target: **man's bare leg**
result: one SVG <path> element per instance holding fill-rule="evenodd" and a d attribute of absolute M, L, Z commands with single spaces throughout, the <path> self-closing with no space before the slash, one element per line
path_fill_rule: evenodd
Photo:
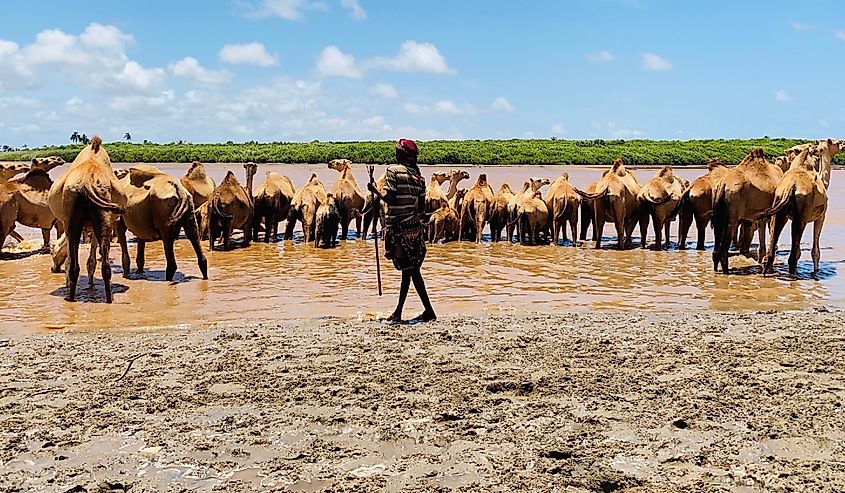
<path fill-rule="evenodd" d="M 415 289 L 419 296 L 424 307 L 424 312 L 412 320 L 412 322 L 427 322 L 436 320 L 436 315 L 430 302 L 424 281 L 419 268 L 416 268 L 410 271 L 410 275 L 413 280 Z"/>

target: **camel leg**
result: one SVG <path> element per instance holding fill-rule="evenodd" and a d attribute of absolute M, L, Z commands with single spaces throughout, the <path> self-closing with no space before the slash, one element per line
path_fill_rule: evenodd
<path fill-rule="evenodd" d="M 66 281 L 67 291 L 66 300 L 71 302 L 75 301 L 76 290 L 77 286 L 80 269 L 78 256 L 79 244 L 83 226 L 80 221 L 77 225 L 73 218 L 68 228 L 68 256 L 66 262 Z"/>
<path fill-rule="evenodd" d="M 797 272 L 797 264 L 801 255 L 800 243 L 805 225 L 801 219 L 795 216 L 792 221 L 792 243 L 790 255 L 788 259 L 789 276 L 795 277 Z"/>
<path fill-rule="evenodd" d="M 264 216 L 264 224 L 265 228 L 264 241 L 265 243 L 269 243 L 272 235 L 274 242 L 276 237 L 273 230 L 274 228 L 273 223 L 275 218 L 268 214 Z M 256 225 L 253 240 L 258 242 L 258 226 L 261 221 L 260 216 L 255 222 Z"/>
<path fill-rule="evenodd" d="M 341 222 L 341 240 L 346 241 L 348 236 L 349 226 L 352 218 L 348 218 L 345 214 L 341 216 L 340 224 Z"/>
<path fill-rule="evenodd" d="M 678 215 L 679 222 L 678 233 L 678 250 L 686 250 L 686 243 L 689 231 L 693 221 L 693 215 L 692 208 L 687 204 L 682 207 Z"/>
<path fill-rule="evenodd" d="M 774 260 L 777 252 L 777 243 L 784 227 L 787 221 L 787 214 L 784 209 L 771 218 L 771 233 L 768 246 L 768 253 L 762 261 L 763 267 L 763 274 L 772 272 Z"/>
<path fill-rule="evenodd" d="M 13 229 L 9 234 L 9 236 L 10 236 L 20 243 L 24 241 L 24 238 L 18 233 Z M 0 246 L 2 246 L 2 243 L 0 243 Z M 5 242 L 5 237 L 4 240 Z"/>
<path fill-rule="evenodd" d="M 101 273 L 104 285 L 106 298 L 106 303 L 112 303 L 113 299 L 111 285 L 112 270 L 110 264 L 109 254 L 112 232 L 111 221 L 110 214 L 103 212 L 100 216 L 99 224 L 95 225 L 94 236 L 99 243 L 101 259 Z"/>
<path fill-rule="evenodd" d="M 578 225 L 578 220 L 577 213 L 571 217 L 569 221 L 572 235 L 572 241 L 574 247 L 578 245 L 577 235 Z M 564 228 L 565 230 L 565 225 Z"/>
<path fill-rule="evenodd" d="M 293 231 L 295 227 L 296 221 L 296 217 L 292 215 L 289 215 L 286 222 L 286 226 L 284 236 L 284 240 L 293 240 Z"/>
<path fill-rule="evenodd" d="M 662 239 L 662 226 L 659 221 L 658 217 L 656 213 L 651 213 L 652 221 L 655 234 L 655 242 L 654 249 L 659 251 L 663 248 Z"/>
<path fill-rule="evenodd" d="M 175 239 L 178 235 L 178 228 L 175 232 L 171 232 L 171 234 L 162 238 L 164 251 L 166 260 L 166 281 L 172 282 L 177 268 L 174 249 Z"/>
<path fill-rule="evenodd" d="M 223 234 L 223 247 L 224 251 L 229 251 L 231 244 L 231 238 L 233 231 L 233 226 L 231 218 L 227 218 L 223 220 L 222 236 Z"/>
<path fill-rule="evenodd" d="M 815 275 L 819 272 L 820 256 L 820 237 L 824 222 L 825 218 L 823 215 L 822 217 L 813 222 L 814 227 L 813 232 L 813 244 L 811 253 L 814 267 L 813 274 Z"/>
<path fill-rule="evenodd" d="M 648 218 L 648 214 L 641 214 L 639 219 L 639 223 L 641 238 L 641 248 L 645 249 L 647 245 L 647 238 Z M 631 233 L 633 229 L 633 225 L 628 234 L 628 241 L 631 242 Z"/>
<path fill-rule="evenodd" d="M 126 235 L 126 226 L 122 219 L 117 221 L 116 225 L 118 242 L 121 250 L 121 264 L 123 271 L 123 276 L 124 278 L 128 277 L 131 268 L 130 265 L 130 260 Z"/>
<path fill-rule="evenodd" d="M 620 208 L 620 209 L 616 211 L 615 218 L 615 225 L 617 233 L 617 237 L 618 249 L 621 250 L 625 249 L 626 245 L 626 236 L 627 238 L 626 230 L 625 211 Z"/>
<path fill-rule="evenodd" d="M 208 279 L 207 270 L 207 259 L 201 247 L 201 240 L 197 224 L 194 219 L 186 215 L 184 223 L 184 229 L 186 238 L 190 241 L 197 257 L 197 262 L 204 279 Z"/>
<path fill-rule="evenodd" d="M 89 251 L 89 255 L 86 266 L 87 270 L 88 282 L 88 287 L 93 289 L 94 285 L 94 277 L 96 268 L 97 256 L 97 251 L 98 245 L 92 234 Z"/>
<path fill-rule="evenodd" d="M 722 268 L 722 270 L 725 275 L 729 274 L 729 254 L 728 249 L 731 241 L 736 235 L 739 228 L 739 222 L 730 222 L 728 227 L 725 229 L 725 233 L 723 237 L 720 252 L 720 261 Z"/>
<path fill-rule="evenodd" d="M 362 235 L 363 230 L 362 227 L 362 218 L 360 214 L 359 214 L 355 217 L 356 229 L 356 238 L 360 238 Z"/>
<path fill-rule="evenodd" d="M 697 239 L 696 250 L 705 250 L 705 240 L 706 230 L 709 220 L 708 218 L 704 217 L 697 216 L 695 217 L 697 232 Z"/>
<path fill-rule="evenodd" d="M 601 207 L 596 206 L 592 208 L 594 213 L 593 226 L 593 238 L 595 242 L 595 249 L 601 249 L 601 242 L 605 221 L 604 212 Z"/>
<path fill-rule="evenodd" d="M 664 224 L 665 243 L 664 247 L 668 250 L 671 245 L 670 236 L 670 226 L 671 222 L 668 218 Z"/>
<path fill-rule="evenodd" d="M 586 200 L 581 203 L 580 213 L 581 215 L 581 224 L 580 233 L 579 237 L 581 241 L 586 241 L 587 235 L 587 231 L 593 218 L 592 219 L 593 214 L 592 213 L 591 208 L 587 203 L 586 205 Z M 595 240 L 595 232 L 594 236 L 593 240 Z"/>
<path fill-rule="evenodd" d="M 144 275 L 145 259 L 145 249 L 146 241 L 138 239 L 137 241 L 136 256 L 136 274 L 140 275 Z"/>
<path fill-rule="evenodd" d="M 251 214 L 243 228 L 243 238 L 242 247 L 247 247 L 251 244 L 252 236 L 250 233 L 250 228 L 253 223 L 253 217 Z M 230 229 L 230 237 L 233 232 L 234 228 L 234 224 Z"/>
<path fill-rule="evenodd" d="M 50 236 L 51 228 L 45 228 L 47 229 L 42 229 L 43 246 L 42 248 L 47 251 L 49 251 L 50 245 Z"/>

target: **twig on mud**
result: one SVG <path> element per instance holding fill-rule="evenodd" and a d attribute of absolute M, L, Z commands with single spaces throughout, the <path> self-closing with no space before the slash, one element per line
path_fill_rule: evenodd
<path fill-rule="evenodd" d="M 133 365 L 134 361 L 144 356 L 149 354 L 148 352 L 144 352 L 136 355 L 128 359 L 128 364 L 125 370 L 120 377 L 115 380 L 115 381 L 119 381 L 123 379 L 128 373 Z"/>
<path fill-rule="evenodd" d="M 40 395 L 56 392 L 65 392 L 67 388 L 49 388 L 51 389 L 46 389 L 38 391 L 28 395 L 27 397 L 30 398 Z"/>

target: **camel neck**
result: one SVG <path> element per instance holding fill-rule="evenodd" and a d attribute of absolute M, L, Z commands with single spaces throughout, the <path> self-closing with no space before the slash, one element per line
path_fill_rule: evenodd
<path fill-rule="evenodd" d="M 831 173 L 832 159 L 832 155 L 827 152 L 821 152 L 820 159 L 819 171 L 826 190 L 829 188 Z"/>

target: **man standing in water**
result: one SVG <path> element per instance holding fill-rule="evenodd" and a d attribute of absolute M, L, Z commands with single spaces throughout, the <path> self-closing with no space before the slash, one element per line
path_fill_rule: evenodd
<path fill-rule="evenodd" d="M 437 320 L 429 299 L 420 269 L 426 254 L 426 247 L 421 218 L 425 211 L 425 180 L 421 174 L 417 163 L 418 149 L 414 141 L 400 138 L 395 147 L 397 164 L 387 167 L 384 195 L 372 183 L 368 184 L 369 191 L 388 205 L 385 220 L 385 257 L 392 260 L 395 268 L 402 273 L 400 292 L 396 310 L 385 320 L 393 322 L 401 322 L 403 308 L 412 279 L 425 311 L 410 322 L 425 322 Z"/>

